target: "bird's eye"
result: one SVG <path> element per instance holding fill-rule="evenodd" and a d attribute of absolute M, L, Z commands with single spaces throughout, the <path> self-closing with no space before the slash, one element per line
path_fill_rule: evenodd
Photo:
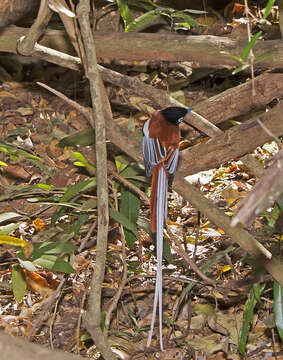
<path fill-rule="evenodd" d="M 181 118 L 178 118 L 177 122 L 178 120 L 178 123 L 181 123 L 184 119 L 184 117 L 179 117 Z"/>

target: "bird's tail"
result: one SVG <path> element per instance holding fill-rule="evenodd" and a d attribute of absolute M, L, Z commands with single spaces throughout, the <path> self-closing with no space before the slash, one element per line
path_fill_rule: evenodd
<path fill-rule="evenodd" d="M 157 307 L 157 302 L 159 305 L 159 321 L 160 343 L 160 348 L 163 352 L 162 327 L 162 268 L 163 246 L 163 231 L 165 219 L 167 218 L 167 202 L 168 180 L 168 176 L 167 172 L 163 166 L 157 166 L 153 169 L 152 188 L 153 192 L 151 194 L 151 206 L 152 214 L 155 215 L 151 219 L 155 224 L 151 223 L 152 231 L 156 233 L 157 264 L 157 270 L 155 290 L 153 310 L 151 325 L 149 334 L 147 342 L 147 347 L 149 347 L 152 339 Z"/>

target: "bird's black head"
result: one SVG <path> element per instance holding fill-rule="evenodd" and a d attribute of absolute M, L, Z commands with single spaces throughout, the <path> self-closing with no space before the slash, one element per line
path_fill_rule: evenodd
<path fill-rule="evenodd" d="M 188 108 L 178 107 L 168 107 L 160 111 L 164 118 L 171 123 L 177 126 L 184 120 L 184 116 L 192 110 Z"/>

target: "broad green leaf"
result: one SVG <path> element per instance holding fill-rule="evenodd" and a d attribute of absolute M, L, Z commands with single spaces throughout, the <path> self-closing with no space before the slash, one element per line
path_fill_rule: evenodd
<path fill-rule="evenodd" d="M 45 268 L 55 271 L 57 271 L 69 274 L 71 273 L 75 273 L 75 271 L 71 265 L 62 259 L 55 255 L 45 254 L 44 253 L 41 257 L 34 260 L 34 263 Z"/>
<path fill-rule="evenodd" d="M 243 319 L 243 324 L 241 328 L 239 333 L 238 344 L 238 349 L 241 355 L 245 355 L 245 349 L 250 326 L 253 320 L 254 314 L 254 309 L 257 303 L 257 299 L 259 298 L 265 287 L 265 284 L 255 284 L 251 290 L 250 291 L 249 297 L 246 303 L 244 308 Z"/>
<path fill-rule="evenodd" d="M 121 193 L 121 213 L 125 215 L 133 225 L 137 223 L 140 207 L 140 199 L 138 195 L 132 190 L 126 187 L 122 186 Z M 136 237 L 133 232 L 126 229 L 125 230 L 125 236 L 127 244 L 131 249 L 133 247 L 136 240 Z M 137 187 L 138 183 L 137 182 L 133 182 Z M 135 226 L 135 231 L 137 234 L 137 229 Z"/>
<path fill-rule="evenodd" d="M 128 6 L 124 0 L 117 0 L 117 4 L 119 8 L 120 14 L 122 18 L 124 23 L 125 31 L 127 31 L 127 27 L 131 22 L 131 14 L 130 10 Z"/>
<path fill-rule="evenodd" d="M 112 218 L 121 224 L 127 229 L 132 232 L 137 238 L 138 234 L 136 227 L 136 224 L 134 224 L 123 214 L 122 213 L 112 209 L 109 209 L 109 214 L 111 218 Z"/>
<path fill-rule="evenodd" d="M 80 193 L 83 193 L 92 189 L 96 186 L 96 178 L 91 178 L 82 181 L 74 185 L 71 185 L 67 186 L 67 189 L 64 194 L 61 198 L 59 202 L 60 204 L 67 203 L 75 196 L 76 196 Z M 56 210 L 52 216 L 51 221 L 51 225 L 54 225 L 57 220 L 63 215 L 64 209 L 60 205 Z"/>
<path fill-rule="evenodd" d="M 8 166 L 8 164 L 2 161 L 0 161 L 0 166 Z"/>
<path fill-rule="evenodd" d="M 242 60 L 242 63 L 245 63 L 250 53 L 250 52 L 254 46 L 259 37 L 261 36 L 262 32 L 263 31 L 259 31 L 253 36 L 245 48 L 243 52 L 241 60 Z"/>
<path fill-rule="evenodd" d="M 12 285 L 13 293 L 17 302 L 20 303 L 22 300 L 26 292 L 27 288 L 26 279 L 23 270 L 19 264 L 14 264 L 12 270 Z"/>
<path fill-rule="evenodd" d="M 283 341 L 283 289 L 277 281 L 274 281 L 274 286 L 273 290 L 274 296 L 274 304 L 273 308 L 275 317 L 275 322 L 281 341 Z"/>
<path fill-rule="evenodd" d="M 73 252 L 77 250 L 77 246 L 74 245 L 69 242 L 65 243 L 61 242 L 45 242 L 43 243 L 34 243 L 34 250 L 32 256 L 32 261 L 33 261 L 41 257 L 41 256 L 45 254 L 49 255 L 64 254 L 68 254 Z"/>
<path fill-rule="evenodd" d="M 266 6 L 264 13 L 263 18 L 266 19 L 270 13 L 273 6 L 274 6 L 275 0 L 269 0 L 267 5 Z"/>
<path fill-rule="evenodd" d="M 134 31 L 140 31 L 145 28 L 151 25 L 156 19 L 160 17 L 160 14 L 155 11 L 157 10 L 151 10 L 142 15 L 137 18 L 132 22 L 127 25 L 126 30 L 127 32 Z"/>
<path fill-rule="evenodd" d="M 26 240 L 15 237 L 8 235 L 0 235 L 0 244 L 4 244 L 14 246 L 25 247 L 29 244 L 28 243 Z"/>
<path fill-rule="evenodd" d="M 86 129 L 66 137 L 65 137 L 59 141 L 58 146 L 62 148 L 65 147 L 70 146 L 74 147 L 78 145 L 83 146 L 87 146 L 94 145 L 95 143 L 95 133 L 93 129 L 91 128 L 87 128 L 89 129 Z"/>

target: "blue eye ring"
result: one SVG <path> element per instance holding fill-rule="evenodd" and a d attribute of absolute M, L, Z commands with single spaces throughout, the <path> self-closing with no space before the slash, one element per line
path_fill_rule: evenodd
<path fill-rule="evenodd" d="M 177 121 L 178 123 L 179 125 L 183 120 L 184 122 L 184 117 L 180 117 L 180 119 L 179 117 Z M 189 109 L 188 107 L 186 115 L 187 114 L 191 112 L 191 111 L 190 107 Z"/>

